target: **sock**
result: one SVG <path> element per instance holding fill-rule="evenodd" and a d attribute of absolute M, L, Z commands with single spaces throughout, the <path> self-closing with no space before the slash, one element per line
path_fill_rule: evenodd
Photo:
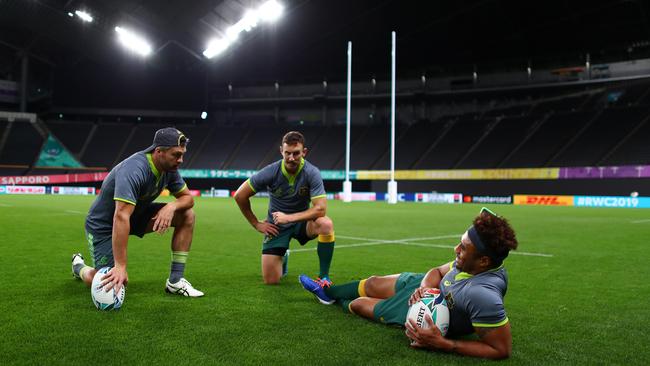
<path fill-rule="evenodd" d="M 365 292 L 363 289 L 366 279 L 359 281 L 354 281 L 340 285 L 334 285 L 324 289 L 326 295 L 332 299 L 341 300 L 353 300 L 361 296 L 365 296 Z"/>
<path fill-rule="evenodd" d="M 329 271 L 333 255 L 335 243 L 335 238 L 334 233 L 328 235 L 318 235 L 317 253 L 319 258 L 320 271 L 319 278 L 329 278 Z"/>
<path fill-rule="evenodd" d="M 173 251 L 172 253 L 171 272 L 170 270 L 169 282 L 173 284 L 178 282 L 183 276 L 186 262 L 189 254 L 188 252 L 177 251 Z"/>
<path fill-rule="evenodd" d="M 286 276 L 288 272 L 288 260 L 290 252 L 287 250 L 284 255 L 282 259 L 282 276 Z"/>
<path fill-rule="evenodd" d="M 346 300 L 348 299 L 339 301 L 338 302 L 342 307 L 343 310 L 350 313 L 354 314 L 354 313 L 350 308 L 350 303 L 354 300 Z"/>
<path fill-rule="evenodd" d="M 79 263 L 75 265 L 74 266 L 74 272 L 79 278 L 83 280 L 83 276 L 85 272 L 89 269 L 92 269 L 92 267 L 88 266 L 84 263 Z"/>

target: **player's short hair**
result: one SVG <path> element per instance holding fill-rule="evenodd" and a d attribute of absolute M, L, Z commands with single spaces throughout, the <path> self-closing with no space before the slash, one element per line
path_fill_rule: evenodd
<path fill-rule="evenodd" d="M 303 145 L 304 148 L 305 144 L 305 139 L 303 135 L 300 132 L 296 131 L 290 131 L 283 136 L 282 140 L 282 144 L 286 144 L 290 146 L 295 145 L 299 143 Z"/>
<path fill-rule="evenodd" d="M 518 242 L 514 231 L 507 219 L 497 215 L 488 210 L 482 210 L 480 214 L 473 220 L 473 225 L 481 240 L 491 253 L 496 254 L 497 260 L 493 259 L 495 266 L 499 266 L 508 254 L 510 250 L 516 250 L 518 246 Z"/>

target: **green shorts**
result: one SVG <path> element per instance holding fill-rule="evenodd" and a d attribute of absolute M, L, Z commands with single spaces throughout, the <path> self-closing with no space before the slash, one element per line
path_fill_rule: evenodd
<path fill-rule="evenodd" d="M 93 266 L 97 269 L 104 267 L 114 267 L 114 260 L 112 246 L 112 231 L 95 232 L 86 225 L 86 237 L 90 254 L 93 261 Z M 142 238 L 146 233 L 147 226 L 151 220 L 166 203 L 155 202 L 146 206 L 144 210 L 136 214 L 131 215 L 130 220 L 130 231 L 129 235 L 135 235 Z"/>
<path fill-rule="evenodd" d="M 399 275 L 395 285 L 395 295 L 389 298 L 382 300 L 375 305 L 373 311 L 375 320 L 385 324 L 398 325 L 403 326 L 406 321 L 406 317 L 409 309 L 408 301 L 416 288 L 420 287 L 421 282 L 425 275 L 424 273 L 418 273 L 404 272 Z"/>
<path fill-rule="evenodd" d="M 309 241 L 313 239 L 307 236 L 307 221 L 296 223 L 281 229 L 279 235 L 274 237 L 266 236 L 264 237 L 262 254 L 266 254 L 283 256 L 289 247 L 289 244 L 292 238 L 295 238 L 301 245 L 305 245 Z"/>

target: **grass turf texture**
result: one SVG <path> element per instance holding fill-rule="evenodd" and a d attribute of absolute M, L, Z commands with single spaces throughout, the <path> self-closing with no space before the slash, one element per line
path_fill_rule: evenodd
<path fill-rule="evenodd" d="M 167 295 L 163 291 L 170 264 L 169 233 L 163 236 L 151 234 L 142 239 L 131 236 L 128 251 L 130 280 L 123 308 L 117 312 L 99 312 L 92 305 L 89 289 L 70 275 L 70 254 L 79 251 L 89 258 L 83 230 L 84 215 L 93 197 L 37 196 L 0 196 L 0 266 L 1 274 L 0 329 L 3 364 L 224 364 L 384 364 L 388 365 L 447 364 L 477 364 L 489 361 L 410 349 L 402 330 L 373 323 L 343 312 L 339 306 L 322 306 L 296 282 L 299 273 L 317 274 L 318 264 L 314 241 L 290 256 L 289 275 L 279 286 L 263 286 L 260 273 L 261 237 L 246 223 L 232 199 L 196 199 L 197 224 L 185 277 L 207 295 L 199 300 Z M 549 254 L 553 257 L 511 255 L 506 262 L 511 280 L 505 305 L 512 325 L 513 355 L 503 364 L 648 364 L 650 349 L 647 345 L 647 321 L 650 317 L 649 248 L 647 244 L 650 222 L 633 222 L 650 219 L 650 210 L 507 206 L 490 206 L 511 221 L 518 234 L 521 252 Z M 410 242 L 344 247 L 373 241 L 343 237 L 394 240 L 462 234 L 481 207 L 477 205 L 457 205 L 354 203 L 329 202 L 328 215 L 333 218 L 338 239 L 331 274 L 336 284 L 373 275 L 407 271 L 422 272 L 452 259 L 455 238 L 414 240 Z M 266 199 L 255 199 L 252 206 L 260 217 L 266 212 Z M 300 249 L 295 241 L 291 249 Z"/>

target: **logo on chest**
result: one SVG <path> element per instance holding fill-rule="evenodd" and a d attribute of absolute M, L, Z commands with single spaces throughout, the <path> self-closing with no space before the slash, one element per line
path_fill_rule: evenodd
<path fill-rule="evenodd" d="M 308 197 L 309 195 L 309 187 L 305 186 L 301 186 L 298 191 L 298 195 L 301 197 Z"/>
<path fill-rule="evenodd" d="M 445 297 L 445 299 L 447 303 L 447 305 L 450 310 L 454 308 L 454 302 L 453 295 L 448 289 L 448 292 Z"/>

